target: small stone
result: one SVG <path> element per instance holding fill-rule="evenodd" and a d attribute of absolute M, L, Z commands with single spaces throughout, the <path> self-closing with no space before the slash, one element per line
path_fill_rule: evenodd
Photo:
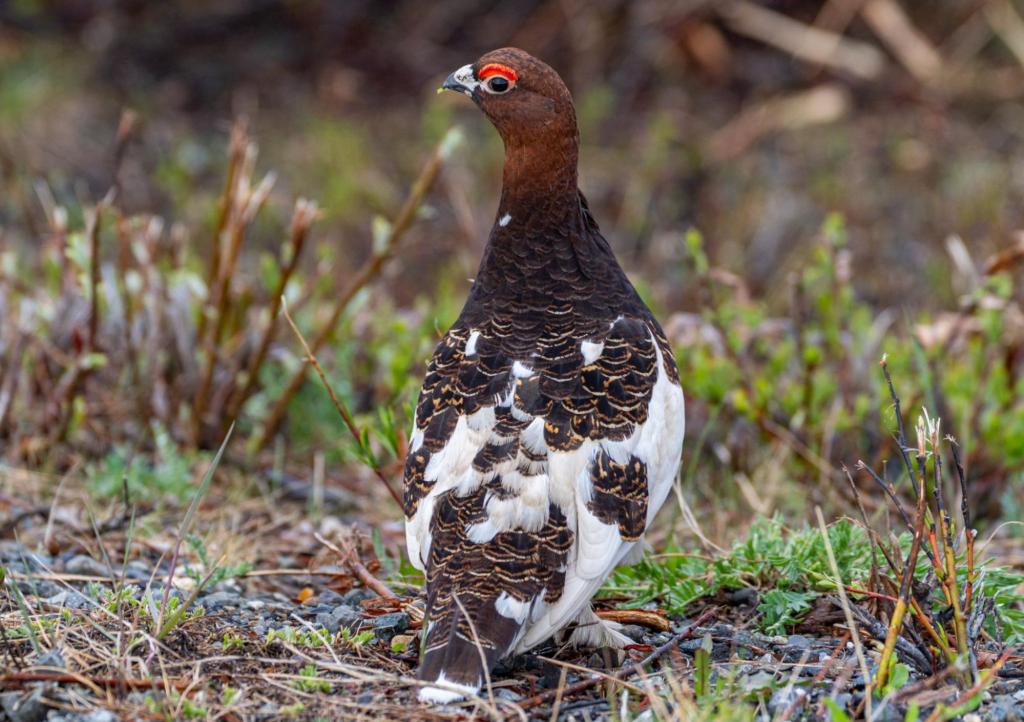
<path fill-rule="evenodd" d="M 397 613 L 385 614 L 375 618 L 372 623 L 375 636 L 385 642 L 390 642 L 394 636 L 403 632 L 409 628 L 410 620 L 408 614 L 402 612 Z"/>
<path fill-rule="evenodd" d="M 996 698 L 995 700 L 986 710 L 988 717 L 991 722 L 1020 722 L 1024 721 L 1024 710 L 1021 705 L 1008 695 L 1004 695 Z M 1018 693 L 1023 698 L 1024 694 Z"/>
<path fill-rule="evenodd" d="M 964 722 L 981 722 L 981 718 L 978 714 L 974 713 L 970 713 L 964 716 Z"/>
<path fill-rule="evenodd" d="M 139 560 L 131 560 L 124 567 L 124 575 L 128 578 L 137 581 L 143 582 L 148 580 L 152 574 L 152 568 L 147 564 Z"/>
<path fill-rule="evenodd" d="M 47 712 L 47 707 L 43 700 L 43 692 L 41 687 L 37 687 L 26 693 L 11 692 L 0 695 L 0 705 L 10 722 L 41 722 L 45 719 Z"/>
<path fill-rule="evenodd" d="M 680 651 L 693 655 L 700 649 L 703 643 L 703 639 L 688 639 L 682 641 L 679 645 Z"/>
<path fill-rule="evenodd" d="M 494 696 L 497 698 L 506 700 L 512 702 L 517 702 L 521 700 L 523 696 L 510 689 L 503 687 L 494 690 Z"/>
<path fill-rule="evenodd" d="M 626 636 L 635 642 L 643 642 L 647 631 L 642 627 L 638 625 L 624 625 L 619 631 Z"/>
<path fill-rule="evenodd" d="M 74 610 L 86 609 L 95 606 L 94 602 L 80 592 L 72 590 L 68 591 L 62 591 L 55 595 L 44 600 L 44 603 L 52 607 L 64 608 Z"/>
<path fill-rule="evenodd" d="M 85 713 L 73 713 L 75 712 L 62 713 L 55 711 L 51 711 L 47 719 L 50 722 L 117 722 L 119 718 L 115 713 L 107 710 L 95 710 Z"/>
<path fill-rule="evenodd" d="M 727 603 L 734 606 L 753 606 L 759 603 L 759 596 L 757 590 L 750 588 L 738 589 L 727 594 L 725 598 Z"/>
<path fill-rule="evenodd" d="M 811 643 L 810 639 L 802 635 L 790 635 L 787 640 L 787 645 L 791 647 L 796 647 L 801 649 L 810 647 Z"/>
<path fill-rule="evenodd" d="M 791 686 L 787 686 L 774 692 L 768 702 L 768 710 L 770 715 L 775 716 L 783 713 L 792 705 L 807 694 L 806 690 L 799 687 Z"/>
<path fill-rule="evenodd" d="M 377 596 L 374 592 L 364 587 L 358 587 L 351 590 L 344 595 L 343 598 L 344 603 L 354 607 L 359 607 L 364 600 L 371 599 Z"/>
<path fill-rule="evenodd" d="M 82 722 L 117 722 L 118 718 L 116 714 L 108 710 L 94 710 L 82 716 Z"/>
<path fill-rule="evenodd" d="M 350 629 L 354 629 L 358 627 L 362 620 L 362 616 L 357 610 L 346 604 L 340 604 L 329 612 L 316 614 L 315 622 L 320 625 L 333 634 L 337 632 L 343 627 Z M 398 630 L 391 635 L 397 634 Z"/>
<path fill-rule="evenodd" d="M 66 668 L 66 663 L 62 654 L 60 648 L 56 647 L 37 657 L 33 666 L 40 667 L 44 667 L 62 669 Z"/>
<path fill-rule="evenodd" d="M 333 607 L 343 602 L 343 596 L 340 594 L 330 589 L 324 589 L 317 594 L 318 603 L 329 605 Z"/>
<path fill-rule="evenodd" d="M 270 716 L 266 718 L 277 718 L 279 711 L 279 706 L 271 702 L 266 702 L 256 710 L 256 715 L 261 717 L 264 716 Z"/>
<path fill-rule="evenodd" d="M 205 595 L 198 602 L 209 612 L 217 611 L 226 607 L 238 607 L 243 603 L 237 594 L 232 592 L 220 591 Z"/>
<path fill-rule="evenodd" d="M 408 634 L 396 634 L 391 641 L 391 647 L 393 652 L 401 652 L 406 651 L 416 638 L 414 635 Z"/>
<path fill-rule="evenodd" d="M 357 703 L 363 705 L 368 705 L 374 703 L 374 694 L 367 692 L 359 695 L 356 699 Z"/>
<path fill-rule="evenodd" d="M 333 609 L 335 605 L 323 604 L 322 603 L 309 606 L 302 607 L 296 611 L 296 613 L 304 616 L 315 616 L 321 614 L 330 613 Z"/>
<path fill-rule="evenodd" d="M 65 573 L 74 574 L 105 577 L 109 576 L 109 571 L 105 565 L 94 559 L 88 556 L 82 555 L 77 555 L 69 559 L 65 564 Z"/>
<path fill-rule="evenodd" d="M 35 579 L 23 579 L 17 581 L 18 589 L 25 595 L 40 598 L 50 597 L 60 593 L 62 589 L 60 586 L 53 582 Z"/>

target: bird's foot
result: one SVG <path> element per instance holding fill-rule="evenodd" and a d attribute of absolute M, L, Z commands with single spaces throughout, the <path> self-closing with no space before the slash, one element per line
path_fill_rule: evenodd
<path fill-rule="evenodd" d="M 589 604 L 574 620 L 575 628 L 568 640 L 569 644 L 578 648 L 607 648 L 619 650 L 628 645 L 633 644 L 632 640 L 621 632 L 622 625 L 616 622 L 604 620 L 597 616 Z"/>

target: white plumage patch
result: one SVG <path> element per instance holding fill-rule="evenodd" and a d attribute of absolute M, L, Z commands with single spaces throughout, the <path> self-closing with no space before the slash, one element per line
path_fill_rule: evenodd
<path fill-rule="evenodd" d="M 502 592 L 496 600 L 495 605 L 496 610 L 503 616 L 513 619 L 520 623 L 525 621 L 529 613 L 531 605 L 529 601 L 521 601 L 514 598 L 506 592 Z"/>
<path fill-rule="evenodd" d="M 516 360 L 513 364 L 512 369 L 512 375 L 516 378 L 528 378 L 533 375 L 533 371 L 531 368 L 520 361 Z"/>
<path fill-rule="evenodd" d="M 468 357 L 476 354 L 476 346 L 481 332 L 473 330 L 471 333 L 466 343 L 464 354 Z"/>
<path fill-rule="evenodd" d="M 603 351 L 604 345 L 603 343 L 595 342 L 588 340 L 584 340 L 581 345 L 581 351 L 583 356 L 584 364 L 588 365 L 594 363 L 600 356 Z"/>
<path fill-rule="evenodd" d="M 436 682 L 438 687 L 430 686 L 421 688 L 418 695 L 420 701 L 429 703 L 444 704 L 454 702 L 475 694 L 479 691 L 480 684 L 472 685 L 460 684 L 447 679 L 442 671 Z"/>
<path fill-rule="evenodd" d="M 498 220 L 499 226 L 503 227 L 507 226 L 510 221 L 512 217 L 509 213 L 506 213 Z"/>

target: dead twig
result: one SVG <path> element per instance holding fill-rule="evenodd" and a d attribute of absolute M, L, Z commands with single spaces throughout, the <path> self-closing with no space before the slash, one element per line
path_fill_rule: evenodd
<path fill-rule="evenodd" d="M 121 677 L 90 676 L 64 672 L 48 671 L 19 671 L 5 673 L 0 678 L 0 685 L 6 686 L 10 684 L 20 686 L 27 683 L 36 682 L 50 682 L 93 685 L 116 688 L 120 686 L 136 689 L 143 689 L 162 688 L 166 684 L 178 691 L 186 689 L 191 682 L 164 678 L 145 679 Z"/>
<path fill-rule="evenodd" d="M 379 596 L 390 599 L 400 599 L 397 595 L 381 581 L 372 575 L 357 557 L 354 547 L 350 544 L 346 544 L 346 549 L 341 548 L 326 539 L 318 533 L 313 536 L 322 544 L 336 553 L 340 559 L 366 587 L 376 592 Z"/>
<path fill-rule="evenodd" d="M 884 55 L 874 46 L 820 28 L 805 24 L 774 11 L 767 9 L 747 0 L 723 3 L 718 12 L 733 31 L 769 45 L 811 64 L 846 72 L 861 79 L 874 80 L 881 76 L 886 66 Z"/>
<path fill-rule="evenodd" d="M 669 619 L 658 612 L 640 609 L 614 609 L 612 610 L 596 610 L 596 615 L 601 619 L 623 624 L 631 624 L 638 625 L 663 632 L 670 631 L 671 623 Z"/>
<path fill-rule="evenodd" d="M 930 83 L 941 77 L 943 64 L 942 59 L 929 40 L 912 24 L 899 4 L 894 0 L 869 0 L 861 7 L 861 15 L 872 29 L 914 78 L 923 83 Z"/>

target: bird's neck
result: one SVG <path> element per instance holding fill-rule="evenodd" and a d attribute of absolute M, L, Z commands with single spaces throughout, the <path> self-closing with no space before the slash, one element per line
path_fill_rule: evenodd
<path fill-rule="evenodd" d="M 577 176 L 578 142 L 574 134 L 568 134 L 562 137 L 555 137 L 544 142 L 506 143 L 502 190 L 498 216 L 500 219 L 506 213 L 523 221 L 542 215 L 545 221 L 553 223 L 564 222 L 574 213 L 578 213 L 579 209 Z"/>
<path fill-rule="evenodd" d="M 518 146 L 507 143 L 501 200 L 471 295 L 484 304 L 496 305 L 511 313 L 517 308 L 526 308 L 546 298 L 557 299 L 565 295 L 568 287 L 575 288 L 577 293 L 584 294 L 614 261 L 597 246 L 599 237 L 584 216 L 577 184 L 577 141 L 573 136 L 560 143 L 548 143 Z"/>

